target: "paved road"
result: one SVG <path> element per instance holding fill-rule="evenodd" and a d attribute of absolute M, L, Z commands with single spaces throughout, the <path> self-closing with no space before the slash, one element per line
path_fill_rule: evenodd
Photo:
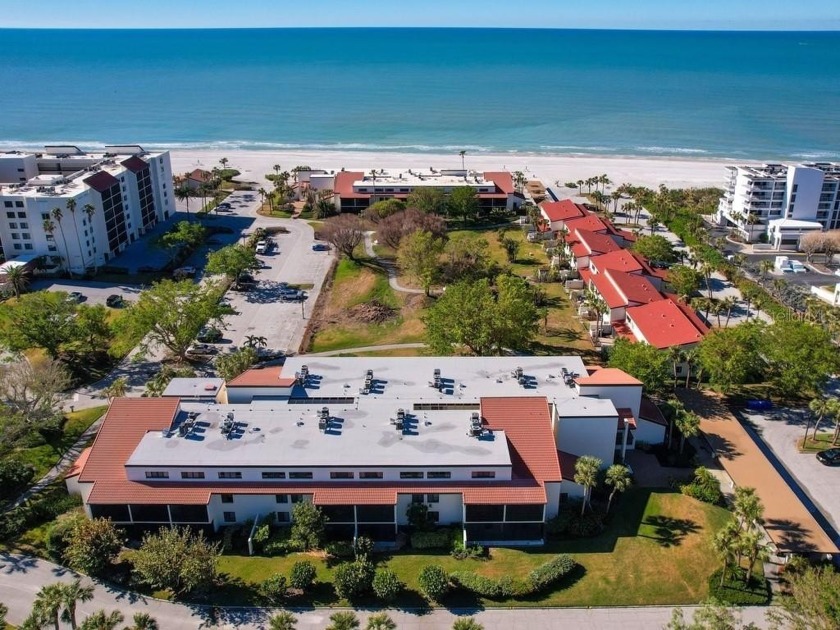
<path fill-rule="evenodd" d="M 805 410 L 778 408 L 769 416 L 752 414 L 745 417 L 745 422 L 769 448 L 785 469 L 794 479 L 799 488 L 815 506 L 836 532 L 840 531 L 840 496 L 837 491 L 840 480 L 840 468 L 831 468 L 820 464 L 813 453 L 800 453 L 795 444 L 802 439 L 809 412 Z M 832 431 L 835 425 L 826 418 L 821 425 L 821 430 Z M 840 538 L 835 537 L 835 542 L 840 543 Z"/>
<path fill-rule="evenodd" d="M 100 304 L 104 305 L 108 296 L 114 294 L 120 294 L 124 300 L 129 301 L 136 299 L 141 290 L 141 286 L 126 284 L 117 284 L 104 282 L 63 279 L 56 280 L 46 279 L 39 279 L 31 283 L 31 290 L 63 291 L 68 293 L 74 291 L 80 292 L 85 298 L 81 303 L 91 305 Z"/>
<path fill-rule="evenodd" d="M 671 607 L 633 608 L 500 609 L 459 611 L 442 609 L 419 612 L 393 610 L 388 612 L 401 630 L 434 630 L 451 628 L 454 619 L 462 615 L 472 615 L 488 630 L 516 630 L 585 628 L 589 630 L 651 630 L 664 627 L 671 618 Z M 264 628 L 271 611 L 255 608 L 219 609 L 219 624 L 212 624 L 208 608 L 175 604 L 150 599 L 97 584 L 93 601 L 78 604 L 79 618 L 101 609 L 111 610 L 118 609 L 129 619 L 134 612 L 145 612 L 154 616 L 163 630 L 195 630 L 200 628 L 247 629 Z M 15 554 L 0 554 L 0 597 L 9 608 L 8 622 L 19 625 L 30 612 L 35 595 L 42 585 L 59 581 L 70 582 L 76 577 L 75 573 L 44 560 Z M 322 629 L 328 625 L 332 609 L 312 609 L 297 612 L 299 630 Z M 743 610 L 743 622 L 755 622 L 758 627 L 766 628 L 764 607 Z M 358 611 L 363 624 L 370 612 Z M 693 609 L 688 607 L 685 612 L 690 615 Z"/>

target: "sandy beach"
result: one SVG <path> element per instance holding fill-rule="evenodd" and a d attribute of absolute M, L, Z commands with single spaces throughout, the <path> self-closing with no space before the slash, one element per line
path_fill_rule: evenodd
<path fill-rule="evenodd" d="M 546 186 L 576 180 L 606 173 L 615 185 L 627 183 L 655 188 L 662 184 L 672 188 L 721 186 L 724 178 L 724 165 L 732 162 L 723 160 L 595 156 L 504 154 L 472 154 L 467 153 L 465 160 L 466 168 L 482 171 L 506 170 L 511 171 L 521 170 L 530 178 L 541 179 Z M 171 152 L 173 172 L 179 174 L 199 168 L 211 169 L 219 165 L 219 160 L 224 157 L 229 160 L 228 165 L 250 175 L 252 180 L 266 185 L 265 174 L 272 172 L 272 166 L 279 163 L 285 171 L 301 165 L 330 170 L 352 170 L 425 168 L 432 166 L 437 169 L 461 168 L 461 158 L 456 154 L 404 153 L 389 152 L 283 151 L 251 151 L 241 150 L 225 151 L 176 149 Z"/>

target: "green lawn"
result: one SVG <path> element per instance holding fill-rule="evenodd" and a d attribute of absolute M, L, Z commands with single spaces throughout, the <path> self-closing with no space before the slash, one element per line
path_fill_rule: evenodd
<path fill-rule="evenodd" d="M 812 437 L 813 433 L 809 433 L 807 444 L 803 444 L 803 438 L 797 439 L 797 446 L 800 452 L 809 453 L 816 453 L 833 447 L 832 443 L 834 435 L 833 431 L 829 432 L 821 432 L 814 438 Z"/>
<path fill-rule="evenodd" d="M 101 406 L 65 414 L 62 432 L 45 440 L 44 443 L 21 449 L 16 452 L 22 460 L 32 465 L 35 469 L 34 479 L 39 479 L 53 467 L 64 453 L 73 445 L 89 426 L 104 414 L 108 406 Z"/>
<path fill-rule="evenodd" d="M 447 571 L 472 570 L 487 576 L 524 575 L 556 554 L 569 553 L 583 568 L 553 592 L 523 601 L 476 601 L 462 593 L 455 593 L 444 603 L 449 606 L 479 605 L 490 606 L 575 606 L 692 604 L 704 600 L 708 594 L 707 578 L 718 566 L 710 547 L 713 535 L 731 515 L 722 508 L 708 505 L 677 493 L 633 489 L 618 502 L 606 532 L 596 538 L 558 541 L 537 549 L 492 548 L 488 560 L 456 560 L 447 554 L 402 552 L 374 557 L 380 567 L 390 567 L 406 583 L 407 589 L 398 605 L 403 606 L 424 606 L 426 602 L 419 593 L 416 578 L 420 569 L 427 564 L 441 564 Z M 293 563 L 302 559 L 312 560 L 317 568 L 320 585 L 303 601 L 289 604 L 341 605 L 328 584 L 334 569 L 316 554 L 293 554 L 276 558 L 225 556 L 220 560 L 220 570 L 231 580 L 218 594 L 225 603 L 255 602 L 252 587 L 276 572 L 288 574 Z"/>

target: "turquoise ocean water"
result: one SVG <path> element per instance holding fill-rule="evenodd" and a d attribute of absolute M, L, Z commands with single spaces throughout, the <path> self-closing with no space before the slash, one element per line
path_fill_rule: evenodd
<path fill-rule="evenodd" d="M 0 147 L 71 141 L 91 146 L 103 143 L 138 142 L 151 146 L 266 149 L 301 148 L 437 151 L 565 153 L 713 157 L 840 159 L 840 33 L 770 33 L 456 29 L 267 29 L 263 30 L 0 30 Z"/>

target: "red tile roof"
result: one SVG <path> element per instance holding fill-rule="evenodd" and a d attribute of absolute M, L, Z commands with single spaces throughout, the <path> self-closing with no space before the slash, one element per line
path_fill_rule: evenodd
<path fill-rule="evenodd" d="M 567 243 L 570 238 L 584 246 L 586 253 L 592 256 L 621 250 L 621 247 L 611 238 L 607 235 L 583 229 L 575 229 L 567 238 Z M 575 251 L 575 245 L 572 246 L 573 252 Z M 576 253 L 575 256 L 581 256 Z"/>
<path fill-rule="evenodd" d="M 115 184 L 119 184 L 119 180 L 109 173 L 105 171 L 99 171 L 93 175 L 84 179 L 84 183 L 100 193 L 103 193 L 109 189 Z"/>
<path fill-rule="evenodd" d="M 633 342 L 637 342 L 638 340 L 635 335 L 626 323 L 627 322 L 612 322 L 611 324 L 613 331 L 616 336 L 621 337 L 629 341 Z"/>
<path fill-rule="evenodd" d="M 642 382 L 623 371 L 617 368 L 604 368 L 596 366 L 592 366 L 587 368 L 588 375 L 579 377 L 574 380 L 580 385 L 628 385 L 641 386 Z"/>
<path fill-rule="evenodd" d="M 212 172 L 201 169 L 196 169 L 189 173 L 187 178 L 198 182 L 205 183 L 212 179 Z"/>
<path fill-rule="evenodd" d="M 556 456 L 550 413 L 546 399 L 538 397 L 506 397 L 502 398 L 481 398 L 481 414 L 491 430 L 503 430 L 508 438 L 514 475 L 521 478 L 531 478 L 539 482 L 561 480 L 559 465 Z"/>
<path fill-rule="evenodd" d="M 628 425 L 635 429 L 637 425 L 636 424 L 636 420 L 632 412 L 629 408 L 617 408 L 618 416 L 618 424 L 617 426 L 618 430 L 624 430 L 625 426 Z"/>
<path fill-rule="evenodd" d="M 67 478 L 79 475 L 83 469 L 89 457 L 92 447 L 84 448 L 79 456 L 67 471 L 64 476 Z"/>
<path fill-rule="evenodd" d="M 559 461 L 563 480 L 573 481 L 575 473 L 575 466 L 578 459 L 578 456 L 562 451 L 558 450 L 557 454 Z"/>
<path fill-rule="evenodd" d="M 605 270 L 610 269 L 631 273 L 644 271 L 644 268 L 640 261 L 633 256 L 628 250 L 622 249 L 616 251 L 612 251 L 593 258 L 590 263 L 599 273 L 603 273 Z"/>
<path fill-rule="evenodd" d="M 642 396 L 639 414 L 640 419 L 650 421 L 663 426 L 667 426 L 667 422 L 658 406 L 646 396 Z"/>
<path fill-rule="evenodd" d="M 229 382 L 227 387 L 291 387 L 295 382 L 295 377 L 284 377 L 282 374 L 282 366 L 269 366 L 271 367 L 255 368 L 247 370 Z"/>
<path fill-rule="evenodd" d="M 606 233 L 611 231 L 609 226 L 599 217 L 595 215 L 588 215 L 579 218 L 569 219 L 565 221 L 565 226 L 570 232 L 576 229 L 581 229 L 599 233 Z"/>
<path fill-rule="evenodd" d="M 604 274 L 599 274 L 594 277 L 597 279 L 602 275 L 609 278 L 612 284 L 618 291 L 621 295 L 623 300 L 623 305 L 632 304 L 644 304 L 664 299 L 664 297 L 648 279 L 644 275 L 634 274 L 613 270 L 606 270 Z"/>
<path fill-rule="evenodd" d="M 483 175 L 486 181 L 487 180 L 493 181 L 496 187 L 498 193 L 504 193 L 506 195 L 515 194 L 515 188 L 512 176 L 510 172 L 502 171 L 500 172 L 484 172 Z"/>
<path fill-rule="evenodd" d="M 538 205 L 550 221 L 565 221 L 589 215 L 589 211 L 581 204 L 577 204 L 568 199 L 557 201 L 543 202 Z"/>
<path fill-rule="evenodd" d="M 700 341 L 709 329 L 695 316 L 690 318 L 684 311 L 673 299 L 664 299 L 646 305 L 628 308 L 627 313 L 628 323 L 632 320 L 646 342 L 660 349 L 696 343 Z"/>
<path fill-rule="evenodd" d="M 137 173 L 149 167 L 148 163 L 143 160 L 137 156 L 131 156 L 121 162 L 121 165 L 125 167 L 133 173 Z"/>
<path fill-rule="evenodd" d="M 370 194 L 363 194 L 354 192 L 353 187 L 354 182 L 364 178 L 364 172 L 343 171 L 336 173 L 334 183 L 334 193 L 342 198 L 355 198 L 357 199 L 370 197 Z"/>

